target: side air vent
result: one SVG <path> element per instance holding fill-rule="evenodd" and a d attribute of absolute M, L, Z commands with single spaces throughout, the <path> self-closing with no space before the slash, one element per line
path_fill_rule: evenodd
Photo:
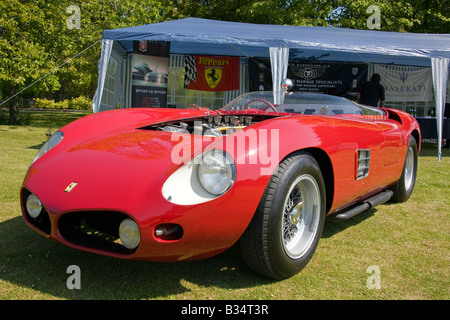
<path fill-rule="evenodd" d="M 370 159 L 370 154 L 371 154 L 369 149 L 358 149 L 356 153 L 356 158 L 357 156 L 356 163 L 356 180 L 360 180 L 368 176 L 369 175 Z"/>

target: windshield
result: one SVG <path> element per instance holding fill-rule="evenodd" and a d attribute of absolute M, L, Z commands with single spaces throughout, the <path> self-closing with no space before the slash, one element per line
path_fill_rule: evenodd
<path fill-rule="evenodd" d="M 385 116 L 384 111 L 380 109 L 361 105 L 342 97 L 323 94 L 312 93 L 290 92 L 285 94 L 281 93 L 267 92 L 251 92 L 241 95 L 226 105 L 222 110 L 233 110 L 256 109 L 265 111 L 320 115 L 338 115 L 343 114 Z M 280 103 L 274 103 L 275 99 L 280 100 Z"/>

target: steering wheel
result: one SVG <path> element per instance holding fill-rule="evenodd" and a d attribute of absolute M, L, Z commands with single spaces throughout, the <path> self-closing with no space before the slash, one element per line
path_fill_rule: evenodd
<path fill-rule="evenodd" d="M 251 100 L 245 104 L 244 109 L 248 107 L 248 105 L 249 105 L 254 102 L 262 102 L 268 105 L 268 107 L 263 111 L 267 111 L 270 107 L 273 111 L 278 112 L 274 105 L 267 101 L 263 99 L 254 99 L 252 100 Z"/>

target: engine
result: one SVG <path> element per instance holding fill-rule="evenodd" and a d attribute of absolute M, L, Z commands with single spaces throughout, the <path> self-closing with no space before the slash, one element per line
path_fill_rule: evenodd
<path fill-rule="evenodd" d="M 232 133 L 236 131 L 244 128 L 254 123 L 255 120 L 253 116 L 243 115 L 209 115 L 204 117 L 192 119 L 185 119 L 181 121 L 164 123 L 150 126 L 146 129 L 170 132 L 179 132 L 202 135 L 209 136 L 220 136 Z"/>

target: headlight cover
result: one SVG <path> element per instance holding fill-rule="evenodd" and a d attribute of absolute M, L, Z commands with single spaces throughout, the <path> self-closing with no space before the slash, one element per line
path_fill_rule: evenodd
<path fill-rule="evenodd" d="M 211 194 L 218 196 L 226 192 L 234 183 L 236 175 L 236 170 L 235 165 L 232 159 L 225 151 L 214 149 L 203 154 L 203 158 L 200 164 L 199 163 L 198 174 L 199 180 L 204 189 Z"/>
<path fill-rule="evenodd" d="M 59 131 L 56 131 L 50 138 L 41 148 L 36 155 L 31 163 L 32 164 L 42 156 L 54 147 L 61 142 L 64 136 L 63 132 Z"/>
<path fill-rule="evenodd" d="M 167 179 L 162 188 L 162 195 L 168 201 L 180 205 L 193 205 L 203 203 L 217 198 L 224 194 L 231 188 L 235 181 L 236 175 L 236 166 L 231 156 L 223 150 L 214 149 L 199 155 L 184 165 L 179 168 Z"/>
<path fill-rule="evenodd" d="M 34 219 L 38 217 L 40 214 L 43 208 L 43 207 L 40 201 L 35 195 L 31 193 L 27 198 L 26 203 L 26 208 L 28 213 L 30 217 Z"/>

